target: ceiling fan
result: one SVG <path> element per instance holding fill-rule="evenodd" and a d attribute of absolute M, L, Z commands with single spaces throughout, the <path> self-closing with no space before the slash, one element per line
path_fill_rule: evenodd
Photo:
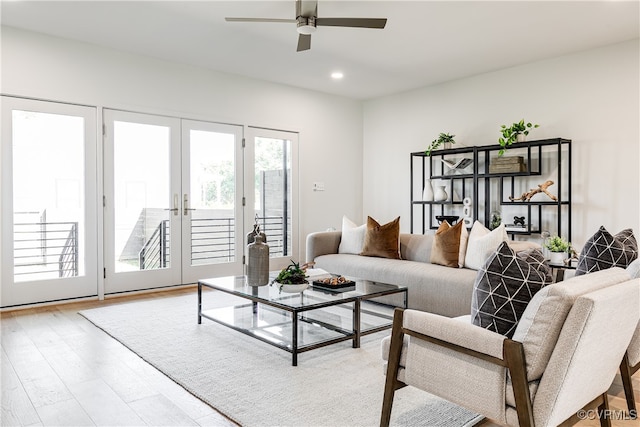
<path fill-rule="evenodd" d="M 383 29 L 387 23 L 387 18 L 319 18 L 317 15 L 317 1 L 299 0 L 295 0 L 296 14 L 296 19 L 250 18 L 234 18 L 228 17 L 224 19 L 228 22 L 264 22 L 287 23 L 296 23 L 299 34 L 297 48 L 298 52 L 310 49 L 311 41 L 311 34 L 315 32 L 317 26 L 351 27 L 362 28 Z"/>

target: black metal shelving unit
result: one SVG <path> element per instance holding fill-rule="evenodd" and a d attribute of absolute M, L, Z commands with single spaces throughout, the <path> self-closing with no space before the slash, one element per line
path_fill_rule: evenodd
<path fill-rule="evenodd" d="M 571 240 L 571 162 L 571 140 L 560 138 L 547 139 L 519 142 L 511 146 L 506 152 L 504 156 L 518 155 L 524 157 L 526 172 L 500 173 L 489 173 L 489 167 L 492 160 L 498 157 L 499 145 L 478 146 L 439 150 L 433 151 L 429 157 L 423 152 L 415 152 L 410 154 L 411 233 L 422 233 L 439 227 L 435 215 L 458 215 L 462 218 L 462 200 L 466 197 L 471 197 L 471 207 L 474 220 L 479 219 L 488 227 L 492 210 L 497 208 L 515 210 L 527 218 L 526 230 L 509 232 L 512 236 L 538 234 L 543 231 L 543 217 L 548 221 L 549 215 L 554 215 L 555 229 L 546 230 Z M 523 192 L 534 188 L 543 182 L 533 183 L 531 177 L 550 178 L 555 182 L 550 189 L 558 198 L 557 202 L 543 196 L 534 197 L 531 201 L 512 201 L 505 197 L 505 193 L 517 197 Z M 448 201 L 422 201 L 422 188 L 427 178 L 443 182 L 449 195 Z M 448 171 L 442 160 L 458 160 L 461 156 L 472 160 L 472 164 L 462 170 Z"/>

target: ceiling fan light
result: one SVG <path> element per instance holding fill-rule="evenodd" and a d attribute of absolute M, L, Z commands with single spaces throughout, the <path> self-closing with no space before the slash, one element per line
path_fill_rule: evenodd
<path fill-rule="evenodd" d="M 309 35 L 315 32 L 316 31 L 316 27 L 312 25 L 307 25 L 309 24 L 305 25 L 299 25 L 297 28 L 297 32 L 300 34 Z"/>

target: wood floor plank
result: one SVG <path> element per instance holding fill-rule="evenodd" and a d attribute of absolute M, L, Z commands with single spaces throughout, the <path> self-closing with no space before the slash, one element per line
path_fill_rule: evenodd
<path fill-rule="evenodd" d="M 54 404 L 36 408 L 42 422 L 44 426 L 92 426 L 96 425 L 76 399 L 65 400 Z"/>
<path fill-rule="evenodd" d="M 70 386 L 71 392 L 83 409 L 97 426 L 139 426 L 144 425 L 143 420 L 101 379 L 97 379 Z"/>
<path fill-rule="evenodd" d="M 4 426 L 21 425 L 30 425 L 41 421 L 36 411 L 3 349 L 0 354 L 1 374 L 1 381 L 0 398 L 1 404 L 0 425 Z"/>
<path fill-rule="evenodd" d="M 198 424 L 164 395 L 158 394 L 129 403 L 130 407 L 150 426 L 198 426 Z"/>

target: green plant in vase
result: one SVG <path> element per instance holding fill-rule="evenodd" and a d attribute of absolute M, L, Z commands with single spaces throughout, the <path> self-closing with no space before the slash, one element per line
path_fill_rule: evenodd
<path fill-rule="evenodd" d="M 571 246 L 569 242 L 563 238 L 558 236 L 553 236 L 544 242 L 544 247 L 551 252 L 550 257 L 550 264 L 562 264 Z"/>
<path fill-rule="evenodd" d="M 281 292 L 283 285 L 296 285 L 308 283 L 307 278 L 306 271 L 297 263 L 291 260 L 291 264 L 285 268 L 280 271 L 278 275 L 272 283 L 276 283 Z"/>
<path fill-rule="evenodd" d="M 430 145 L 425 152 L 426 156 L 430 156 L 432 151 L 445 144 L 448 143 L 454 144 L 455 142 L 454 137 L 456 136 L 446 133 L 440 133 L 437 139 L 432 141 Z"/>
<path fill-rule="evenodd" d="M 525 123 L 524 118 L 518 122 L 514 122 L 511 126 L 507 127 L 507 125 L 502 125 L 500 131 L 502 136 L 498 140 L 498 142 L 502 148 L 499 151 L 498 155 L 502 156 L 509 147 L 523 137 L 528 135 L 531 130 L 539 127 L 539 124 L 533 124 L 530 122 Z"/>

